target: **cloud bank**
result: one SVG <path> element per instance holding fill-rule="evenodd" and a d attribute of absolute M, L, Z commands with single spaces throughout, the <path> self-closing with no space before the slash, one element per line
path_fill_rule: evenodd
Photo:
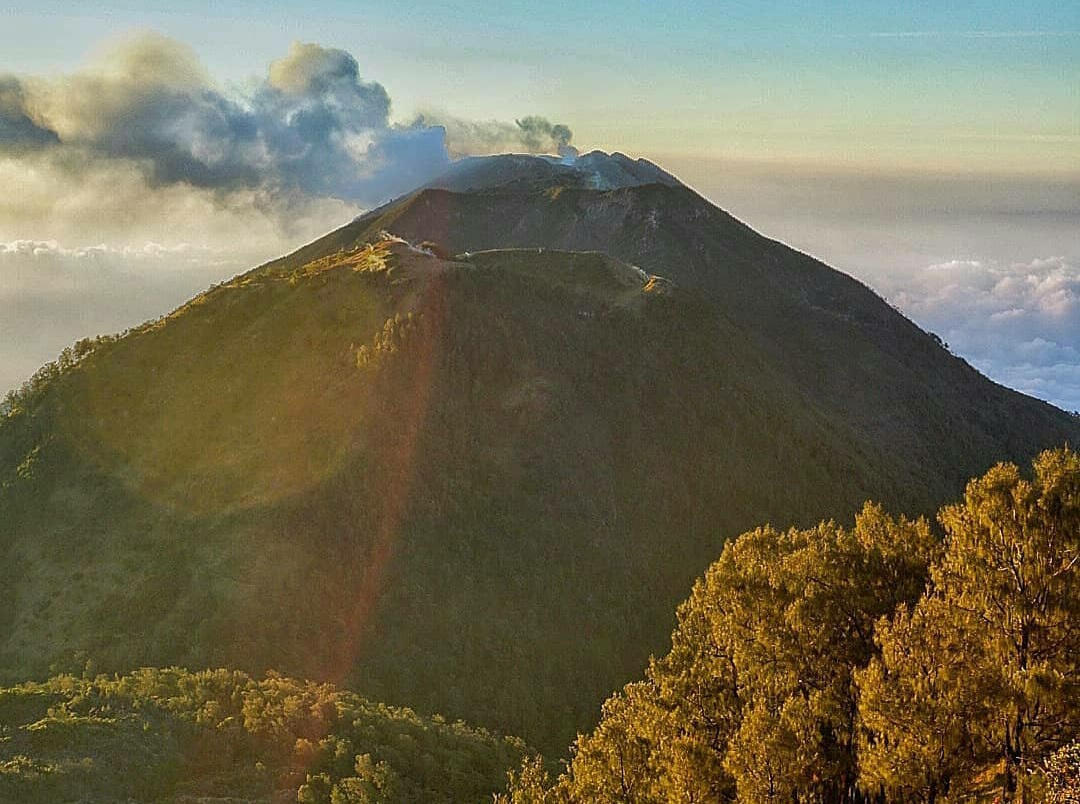
<path fill-rule="evenodd" d="M 406 124 L 391 121 L 391 98 L 382 84 L 362 78 L 357 60 L 346 51 L 298 42 L 244 91 L 224 91 L 210 78 L 189 47 L 157 35 L 145 35 L 124 41 L 87 69 L 56 80 L 0 74 L 0 158 L 25 160 L 34 157 L 65 168 L 76 178 L 88 162 L 138 168 L 149 187 L 181 185 L 220 194 L 247 193 L 253 204 L 276 205 L 286 211 L 313 198 L 331 198 L 362 206 L 376 204 L 430 179 L 447 168 L 452 156 L 506 150 L 542 152 L 570 146 L 571 129 L 532 115 L 513 123 L 463 121 L 448 114 L 449 129 L 420 117 Z"/>
<path fill-rule="evenodd" d="M 1009 386 L 1051 402 L 1068 410 L 1080 410 L 1080 264 L 1060 256 L 1008 264 L 975 260 L 954 260 L 929 266 L 896 280 L 890 299 L 920 324 L 940 335 L 952 348 L 989 376 Z"/>

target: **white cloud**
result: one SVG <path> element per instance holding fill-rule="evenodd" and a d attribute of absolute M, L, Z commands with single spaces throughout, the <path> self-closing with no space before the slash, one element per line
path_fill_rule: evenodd
<path fill-rule="evenodd" d="M 78 260 L 117 257 L 132 259 L 190 258 L 194 261 L 203 261 L 206 257 L 215 253 L 213 249 L 203 246 L 197 246 L 187 243 L 181 243 L 170 245 L 148 242 L 141 247 L 124 246 L 119 248 L 105 244 L 70 248 L 66 247 L 55 240 L 32 240 L 24 239 L 0 243 L 0 258 L 14 256 L 41 258 L 70 258 Z"/>
<path fill-rule="evenodd" d="M 941 335 L 955 351 L 996 380 L 1070 410 L 1080 409 L 1080 262 L 1063 257 L 1049 257 L 1018 263 L 1003 264 L 984 260 L 954 260 L 932 264 L 920 270 L 877 281 L 879 289 L 922 326 Z"/>

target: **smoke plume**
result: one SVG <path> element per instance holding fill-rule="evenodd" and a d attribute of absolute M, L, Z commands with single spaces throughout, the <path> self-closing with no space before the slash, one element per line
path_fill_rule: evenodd
<path fill-rule="evenodd" d="M 89 159 L 135 164 L 151 187 L 182 184 L 219 193 L 264 190 L 291 204 L 309 197 L 334 198 L 363 207 L 378 203 L 427 181 L 445 169 L 453 156 L 502 150 L 564 152 L 572 138 L 569 128 L 531 115 L 509 123 L 472 123 L 449 117 L 445 128 L 420 117 L 405 125 L 391 121 L 391 97 L 380 83 L 362 78 L 357 61 L 347 51 L 298 42 L 244 93 L 223 90 L 211 79 L 188 47 L 162 36 L 146 35 L 123 42 L 97 64 L 61 79 L 47 80 L 0 74 L 0 159 L 46 157 L 54 164 L 63 162 L 72 170 Z"/>
<path fill-rule="evenodd" d="M 572 132 L 566 125 L 554 124 L 541 116 L 529 116 L 521 118 L 512 123 L 501 121 L 478 121 L 463 119 L 443 112 L 427 111 L 417 117 L 412 124 L 415 128 L 438 127 L 444 130 L 448 153 L 451 158 L 512 152 L 557 154 L 564 157 L 577 155 L 577 151 L 571 144 Z"/>

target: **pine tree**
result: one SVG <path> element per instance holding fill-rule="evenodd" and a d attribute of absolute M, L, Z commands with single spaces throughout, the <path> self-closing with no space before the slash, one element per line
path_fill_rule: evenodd
<path fill-rule="evenodd" d="M 992 673 L 971 635 L 956 621 L 939 595 L 922 599 L 911 612 L 902 606 L 891 622 L 883 617 L 874 635 L 881 652 L 864 670 L 856 671 L 862 729 L 859 744 L 860 777 L 865 790 L 884 795 L 887 801 L 934 803 L 954 789 L 965 786 L 981 769 L 988 747 L 973 725 L 989 717 L 984 685 L 972 685 L 971 676 L 989 677 Z"/>
<path fill-rule="evenodd" d="M 939 518 L 947 533 L 945 555 L 931 568 L 932 586 L 910 616 L 903 612 L 877 629 L 882 658 L 858 676 L 863 724 L 862 780 L 868 788 L 888 790 L 895 800 L 908 800 L 915 793 L 927 801 L 961 783 L 968 793 L 994 786 L 1001 801 L 1033 802 L 1032 784 L 1042 759 L 1080 733 L 1080 583 L 1080 457 L 1068 449 L 1042 454 L 1034 463 L 1034 478 L 1026 481 L 1014 465 L 1000 464 L 969 484 L 963 502 L 942 509 Z"/>
<path fill-rule="evenodd" d="M 570 801 L 635 802 L 812 801 L 859 797 L 855 759 L 856 705 L 851 671 L 865 664 L 874 651 L 872 639 L 874 619 L 919 596 L 935 544 L 927 522 L 890 519 L 879 507 L 867 506 L 850 530 L 828 522 L 810 530 L 761 528 L 731 541 L 681 608 L 669 655 L 651 662 L 644 681 L 631 685 L 606 703 L 599 728 L 577 741 L 572 762 L 556 788 Z"/>
<path fill-rule="evenodd" d="M 1015 466 L 1001 464 L 969 484 L 963 502 L 943 509 L 939 517 L 949 538 L 946 554 L 933 572 L 933 581 L 947 602 L 978 637 L 990 664 L 998 668 L 997 677 L 987 681 L 989 689 L 997 694 L 1000 712 L 983 726 L 1002 764 L 1001 792 L 1003 801 L 1026 801 L 1024 780 L 1035 771 L 1039 759 L 1074 736 L 1080 728 L 1080 713 L 1076 704 L 1080 691 L 1080 489 L 1080 456 L 1068 449 L 1043 454 L 1034 462 L 1034 479 L 1024 480 Z"/>

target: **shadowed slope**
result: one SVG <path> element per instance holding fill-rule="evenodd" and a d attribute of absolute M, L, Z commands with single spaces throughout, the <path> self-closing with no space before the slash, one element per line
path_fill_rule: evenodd
<path fill-rule="evenodd" d="M 388 228 L 408 238 L 436 240 L 454 252 L 516 246 L 602 251 L 672 279 L 682 287 L 704 291 L 728 320 L 763 351 L 774 369 L 789 381 L 799 403 L 850 429 L 854 438 L 878 454 L 879 461 L 907 473 L 899 488 L 874 490 L 877 497 L 912 510 L 928 511 L 962 487 L 964 480 L 1002 459 L 1025 461 L 1043 447 L 1074 437 L 1080 427 L 1076 419 L 1048 405 L 991 382 L 912 323 L 858 281 L 780 243 L 765 238 L 685 187 L 652 184 L 605 191 L 558 187 L 535 192 L 500 186 L 466 194 L 426 189 L 364 217 L 272 265 L 284 265 L 366 241 Z"/>

